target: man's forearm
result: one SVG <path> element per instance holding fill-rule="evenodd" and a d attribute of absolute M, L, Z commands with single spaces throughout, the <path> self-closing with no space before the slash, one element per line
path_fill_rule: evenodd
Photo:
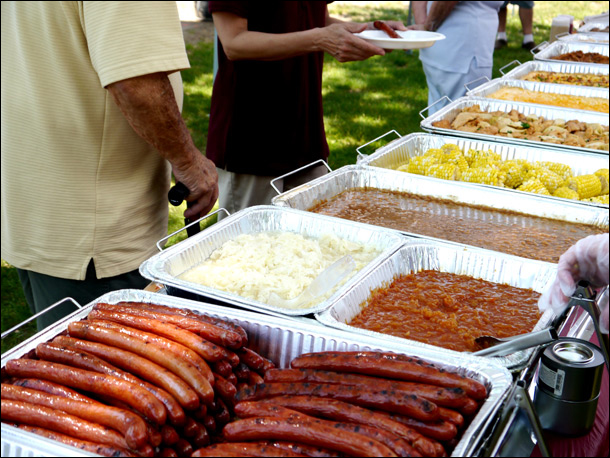
<path fill-rule="evenodd" d="M 193 154 L 200 154 L 193 143 L 192 138 L 178 108 L 170 81 L 165 73 L 155 73 L 132 78 L 110 84 L 107 88 L 135 132 L 156 149 L 166 159 L 176 166 L 186 167 L 193 159 Z"/>

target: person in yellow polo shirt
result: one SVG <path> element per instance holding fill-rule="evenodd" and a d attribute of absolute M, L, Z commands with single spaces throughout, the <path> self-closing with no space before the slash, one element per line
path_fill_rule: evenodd
<path fill-rule="evenodd" d="M 109 291 L 125 288 L 143 288 L 148 282 L 138 274 L 139 265 L 156 252 L 155 243 L 167 234 L 168 200 L 171 172 L 191 190 L 188 200 L 195 203 L 184 215 L 193 219 L 210 211 L 219 195 L 215 166 L 196 148 L 181 116 L 182 86 L 179 71 L 189 66 L 175 1 L 145 2 L 31 1 L 1 3 L 1 257 L 16 267 L 32 312 L 37 312 L 67 296 L 85 304 Z M 38 319 L 39 330 L 60 319 L 67 311 L 55 310 Z"/>

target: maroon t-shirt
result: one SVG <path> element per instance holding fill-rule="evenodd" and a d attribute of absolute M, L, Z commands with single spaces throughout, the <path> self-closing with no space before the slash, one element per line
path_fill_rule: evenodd
<path fill-rule="evenodd" d="M 292 58 L 271 62 L 251 60 L 229 61 L 219 40 L 218 47 L 218 69 L 213 89 L 206 154 L 217 166 L 232 172 L 258 175 L 279 176 L 320 159 L 328 159 L 328 149 L 323 122 L 322 83 L 323 52 L 312 53 Z M 248 19 L 248 30 L 270 33 L 286 33 L 306 30 L 325 25 L 327 3 L 318 1 L 209 1 L 210 12 L 229 12 Z"/>

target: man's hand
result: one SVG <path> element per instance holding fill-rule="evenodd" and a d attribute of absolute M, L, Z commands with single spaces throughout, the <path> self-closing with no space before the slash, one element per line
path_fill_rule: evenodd
<path fill-rule="evenodd" d="M 195 218 L 206 215 L 213 207 L 218 197 L 218 178 L 214 164 L 210 161 L 196 148 L 176 102 L 171 84 L 165 73 L 156 73 L 128 79 L 110 84 L 106 87 L 134 130 L 139 135 L 171 163 L 175 177 L 191 191 L 186 201 L 197 203 L 184 212 L 186 218 Z"/>

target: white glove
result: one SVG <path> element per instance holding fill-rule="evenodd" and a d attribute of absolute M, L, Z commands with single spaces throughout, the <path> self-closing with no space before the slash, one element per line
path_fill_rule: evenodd
<path fill-rule="evenodd" d="M 576 283 L 581 280 L 587 280 L 595 289 L 608 284 L 609 266 L 609 233 L 589 236 L 580 240 L 566 251 L 559 259 L 556 278 L 542 295 L 538 301 L 539 309 L 544 312 L 551 307 L 557 316 L 565 309 L 576 288 Z M 608 333 L 608 294 L 599 304 L 603 314 L 600 319 L 600 326 L 604 331 L 602 332 Z"/>

